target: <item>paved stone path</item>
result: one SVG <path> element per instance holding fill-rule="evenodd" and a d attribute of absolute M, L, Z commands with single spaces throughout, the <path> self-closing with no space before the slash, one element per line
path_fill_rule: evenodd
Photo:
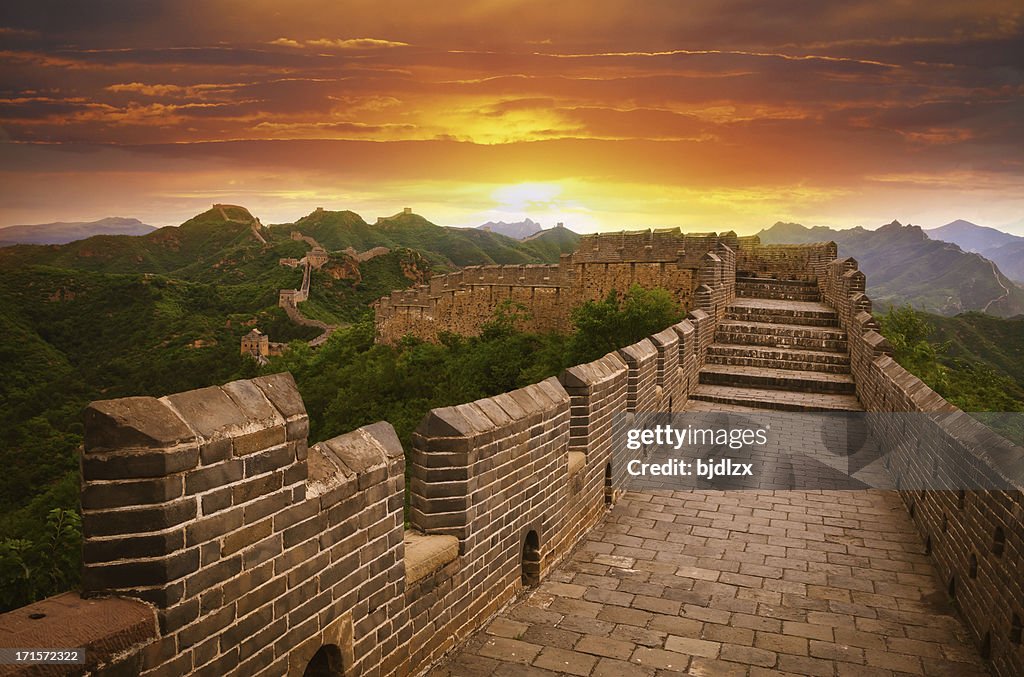
<path fill-rule="evenodd" d="M 958 677 L 987 674 L 936 582 L 933 568 L 897 494 L 889 491 L 674 491 L 628 492 L 574 553 L 541 586 L 502 612 L 446 661 L 429 672 L 430 677 L 491 675 L 506 676 L 584 675 L 595 677 L 622 677 L 680 674 L 764 677 L 771 675 L 946 675 Z"/>

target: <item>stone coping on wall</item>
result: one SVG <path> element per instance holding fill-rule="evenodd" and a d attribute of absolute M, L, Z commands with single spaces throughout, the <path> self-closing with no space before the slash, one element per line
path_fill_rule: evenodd
<path fill-rule="evenodd" d="M 424 534 L 415 530 L 407 529 L 404 534 L 405 560 L 406 585 L 410 585 L 443 567 L 457 558 L 459 554 L 459 543 L 457 537 L 446 535 Z"/>
<path fill-rule="evenodd" d="M 158 637 L 156 610 L 146 604 L 132 599 L 116 597 L 84 599 L 76 592 L 67 592 L 0 615 L 0 647 L 34 649 L 85 649 L 85 662 L 72 668 L 83 673 L 101 668 L 111 669 L 116 665 L 124 675 L 137 674 L 142 659 L 137 650 Z M 70 666 L 0 665 L 0 676 L 14 675 L 65 674 Z"/>

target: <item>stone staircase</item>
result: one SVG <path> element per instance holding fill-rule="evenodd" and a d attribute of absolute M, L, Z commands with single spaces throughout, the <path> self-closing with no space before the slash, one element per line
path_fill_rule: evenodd
<path fill-rule="evenodd" d="M 815 282 L 774 280 L 765 278 L 737 277 L 737 297 L 718 326 L 714 343 L 709 348 L 698 386 L 692 394 L 689 409 L 697 411 L 749 408 L 789 411 L 838 411 L 861 410 L 851 373 L 846 332 L 839 328 L 837 314 L 821 301 Z"/>

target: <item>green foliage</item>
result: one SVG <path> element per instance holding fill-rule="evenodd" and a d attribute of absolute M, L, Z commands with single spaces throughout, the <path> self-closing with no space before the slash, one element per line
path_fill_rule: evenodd
<path fill-rule="evenodd" d="M 407 449 L 414 429 L 431 408 L 463 403 L 513 390 L 547 378 L 574 364 L 591 361 L 671 325 L 681 317 L 680 310 L 665 289 L 646 290 L 635 285 L 626 295 L 610 294 L 604 301 L 586 304 L 572 314 L 577 331 L 572 335 L 524 333 L 521 326 L 528 317 L 524 306 L 508 301 L 498 306 L 493 317 L 474 338 L 445 333 L 436 344 L 407 337 L 396 346 L 375 345 L 372 322 L 368 319 L 337 332 L 316 353 L 297 345 L 282 357 L 272 359 L 267 371 L 292 371 L 310 415 L 311 440 L 322 440 L 380 420 L 391 421 Z"/>
<path fill-rule="evenodd" d="M 573 309 L 571 316 L 575 331 L 572 338 L 569 355 L 572 364 L 588 362 L 599 358 L 612 350 L 634 343 L 679 321 L 683 312 L 665 289 L 646 289 L 634 284 L 624 296 L 613 289 L 603 301 L 589 301 Z"/>
<path fill-rule="evenodd" d="M 0 611 L 7 611 L 68 589 L 77 583 L 80 564 L 81 534 L 81 520 L 77 512 L 54 507 L 47 515 L 44 530 L 29 537 L 19 538 L 3 538 L 0 543 Z"/>
<path fill-rule="evenodd" d="M 394 248 L 410 248 L 423 252 L 437 267 L 446 268 L 469 265 L 556 262 L 561 253 L 574 250 L 580 236 L 565 229 L 551 235 L 543 235 L 534 240 L 520 242 L 499 234 L 470 228 L 453 228 L 436 225 L 415 214 L 401 214 L 376 224 L 367 224 L 359 215 L 349 211 L 318 211 L 299 219 L 294 225 L 329 249 L 343 249 L 350 246 L 361 252 L 376 246 Z M 293 229 L 292 225 L 276 226 L 271 230 L 282 232 Z"/>
<path fill-rule="evenodd" d="M 890 308 L 888 313 L 880 317 L 882 332 L 893 347 L 895 360 L 927 383 L 940 394 L 948 385 L 947 371 L 938 361 L 939 353 L 944 350 L 943 346 L 933 344 L 928 340 L 932 333 L 932 328 L 925 320 L 923 315 L 909 306 Z"/>
<path fill-rule="evenodd" d="M 163 228 L 141 237 L 99 236 L 61 246 L 0 247 L 0 360 L 5 365 L 0 391 L 0 575 L 0 602 L 10 607 L 74 586 L 78 573 L 79 448 L 82 442 L 81 411 L 90 401 L 136 395 L 163 395 L 284 369 L 294 371 L 312 418 L 314 439 L 323 439 L 381 419 L 394 422 L 408 445 L 410 433 L 431 407 L 468 401 L 537 381 L 566 366 L 565 338 L 521 333 L 513 307 L 479 338 L 448 337 L 440 346 L 409 340 L 396 347 L 375 346 L 369 303 L 392 291 L 426 279 L 432 265 L 554 261 L 570 242 L 562 232 L 557 240 L 528 246 L 495 234 L 439 227 L 411 214 L 371 227 L 355 214 L 325 213 L 261 231 L 265 244 L 253 234 L 247 211 L 230 208 L 210 210 L 175 228 Z M 314 274 L 310 300 L 300 309 L 331 323 L 353 323 L 316 352 L 303 343 L 321 333 L 315 328 L 296 326 L 277 305 L 279 289 L 299 287 L 303 271 L 278 265 L 281 258 L 301 258 L 309 246 L 289 236 L 296 227 L 334 251 L 328 264 Z M 264 370 L 239 352 L 239 340 L 255 325 L 276 341 L 289 342 L 290 350 Z M 338 250 L 351 245 L 361 252 L 382 244 L 391 252 L 360 263 Z"/>
<path fill-rule="evenodd" d="M 954 325 L 976 322 L 978 318 L 969 315 L 952 318 L 939 318 L 905 306 L 891 309 L 880 317 L 883 334 L 893 346 L 895 360 L 950 402 L 964 411 L 974 414 L 985 412 L 1024 412 L 1024 398 L 1019 397 L 1023 385 L 993 363 L 976 355 L 971 359 L 966 357 L 963 348 L 954 354 L 951 348 L 952 340 L 938 341 L 934 339 L 936 321 L 941 321 L 949 334 Z M 1023 416 L 976 416 L 1011 440 L 1019 443 L 1024 436 Z M 986 318 L 984 322 L 1011 323 L 1015 321 Z"/>

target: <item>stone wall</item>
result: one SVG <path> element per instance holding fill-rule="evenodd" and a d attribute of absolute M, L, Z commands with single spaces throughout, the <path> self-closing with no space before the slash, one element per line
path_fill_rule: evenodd
<path fill-rule="evenodd" d="M 408 333 L 435 342 L 442 331 L 475 336 L 484 323 L 493 319 L 496 310 L 503 304 L 511 304 L 510 310 L 525 315 L 524 329 L 530 331 L 562 330 L 568 326 L 569 290 L 561 266 L 535 265 L 510 265 L 506 266 L 472 266 L 450 274 L 434 276 L 428 285 L 418 285 L 412 289 L 395 291 L 375 303 L 375 317 L 378 339 L 384 342 L 394 342 Z"/>
<path fill-rule="evenodd" d="M 54 627 L 66 628 L 62 642 L 99 647 L 90 675 L 302 675 L 311 661 L 350 674 L 408 675 L 426 667 L 479 627 L 526 586 L 535 585 L 573 548 L 625 486 L 625 450 L 611 445 L 616 417 L 679 410 L 693 390 L 718 320 L 718 304 L 730 301 L 734 282 L 723 272 L 744 256 L 744 243 L 717 243 L 697 260 L 707 302 L 673 327 L 546 381 L 498 396 L 430 412 L 414 433 L 406 491 L 406 454 L 389 423 L 377 423 L 308 447 L 306 411 L 290 376 L 281 374 L 163 397 L 138 397 L 92 403 L 85 413 L 85 447 L 82 456 L 83 598 L 66 595 L 42 602 Z M 856 261 L 844 259 L 816 265 L 818 285 L 850 336 L 851 361 L 861 401 L 870 412 L 934 412 L 937 416 L 903 420 L 880 418 L 875 433 L 890 446 L 891 471 L 905 488 L 970 476 L 1004 477 L 1024 461 L 1024 454 L 951 406 L 894 363 L 875 323 Z M 1020 486 L 1003 491 L 903 491 L 904 498 L 956 602 L 998 675 L 1024 674 L 1021 658 L 1023 515 Z M 762 258 L 761 275 L 786 275 L 792 256 Z M 0 616 L 0 632 L 10 633 L 24 623 L 29 607 Z M 403 522 L 403 503 L 408 492 L 411 530 Z M 410 300 L 431 298 L 421 290 L 405 293 Z M 484 271 L 486 278 L 510 271 Z"/>
<path fill-rule="evenodd" d="M 627 410 L 656 412 L 679 408 L 696 382 L 699 327 L 713 331 L 706 314 L 698 310 L 691 318 L 638 343 L 535 385 L 480 401 L 431 411 L 415 432 L 409 470 L 410 530 L 403 523 L 407 458 L 391 426 L 383 422 L 307 447 L 308 415 L 289 374 L 280 374 L 158 398 L 136 397 L 92 403 L 85 413 L 85 445 L 82 457 L 83 592 L 48 602 L 54 624 L 67 628 L 67 646 L 117 647 L 97 654 L 90 674 L 195 675 L 301 675 L 312 660 L 349 674 L 408 675 L 439 659 L 527 586 L 536 584 L 576 545 L 625 487 L 626 450 L 612 448 L 613 415 Z M 96 634 L 96 618 L 120 599 L 124 618 Z M 0 632 L 12 632 L 27 610 L 0 616 Z"/>
<path fill-rule="evenodd" d="M 796 245 L 761 245 L 755 238 L 742 238 L 737 253 L 736 268 L 738 276 L 772 277 L 783 280 L 816 280 L 824 276 L 826 266 L 837 257 L 837 246 L 833 242 Z"/>
<path fill-rule="evenodd" d="M 734 293 L 736 253 L 742 241 L 733 234 L 683 234 L 677 229 L 596 234 L 583 236 L 576 252 L 562 257 L 558 265 L 475 266 L 432 278 L 430 284 L 391 293 L 374 304 L 378 340 L 390 344 L 407 334 L 434 341 L 444 331 L 475 336 L 483 324 L 493 319 L 496 309 L 506 302 L 525 309 L 525 331 L 570 331 L 570 309 L 586 301 L 603 299 L 613 290 L 624 292 L 635 283 L 648 288 L 662 287 L 670 291 L 684 309 L 702 308 L 719 317 Z M 746 247 L 757 247 L 756 238 L 743 238 Z"/>
<path fill-rule="evenodd" d="M 878 325 L 871 314 L 871 300 L 864 294 L 865 280 L 854 258 L 832 260 L 818 282 L 825 299 L 837 310 L 842 326 L 848 332 L 852 369 L 860 401 L 869 412 L 903 412 L 905 416 L 883 415 L 868 417 L 874 436 L 888 454 L 889 469 L 935 563 L 944 587 L 966 621 L 983 656 L 989 659 L 995 674 L 1009 677 L 1024 674 L 1024 652 L 1021 647 L 1024 610 L 1024 487 L 1007 478 L 1018 477 L 1024 464 L 1024 452 L 942 398 L 891 358 L 891 348 L 878 331 Z M 965 490 L 965 486 L 1002 487 L 997 490 Z"/>

